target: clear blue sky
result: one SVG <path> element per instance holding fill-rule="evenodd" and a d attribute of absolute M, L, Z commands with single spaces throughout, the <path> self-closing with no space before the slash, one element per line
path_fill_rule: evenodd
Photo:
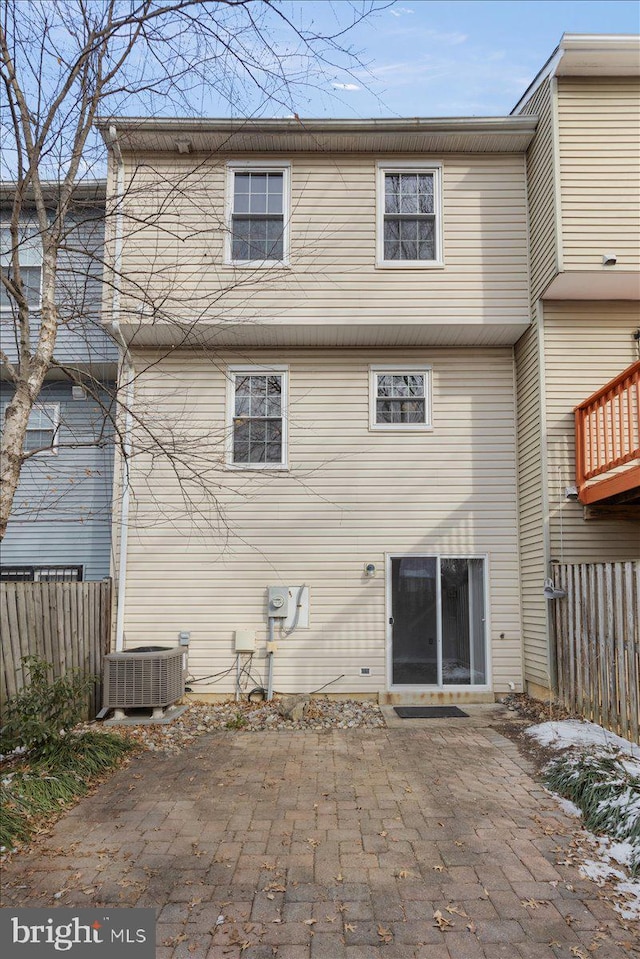
<path fill-rule="evenodd" d="M 382 11 L 350 33 L 350 41 L 369 65 L 369 71 L 356 69 L 354 77 L 336 72 L 335 79 L 309 101 L 299 103 L 300 116 L 372 117 L 377 116 L 456 116 L 507 115 L 557 45 L 563 33 L 640 33 L 640 4 L 635 0 L 497 0 L 442 0 L 398 0 L 391 8 Z M 345 13 L 342 3 L 304 0 L 293 5 L 307 21 L 313 17 L 319 29 L 331 27 Z"/>

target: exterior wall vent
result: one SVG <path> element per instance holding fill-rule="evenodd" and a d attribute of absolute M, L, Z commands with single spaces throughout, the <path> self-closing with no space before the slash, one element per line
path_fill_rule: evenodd
<path fill-rule="evenodd" d="M 185 689 L 183 663 L 184 651 L 179 647 L 168 649 L 156 649 L 152 651 L 115 653 L 107 654 L 104 659 L 103 708 L 108 709 L 147 708 L 157 709 L 171 705 L 183 696 Z"/>

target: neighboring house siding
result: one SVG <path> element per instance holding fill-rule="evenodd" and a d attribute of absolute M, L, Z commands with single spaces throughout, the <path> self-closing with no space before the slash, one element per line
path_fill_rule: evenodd
<path fill-rule="evenodd" d="M 520 112 L 526 115 L 534 115 L 539 118 L 536 134 L 527 152 L 527 185 L 529 209 L 530 259 L 530 281 L 532 303 L 538 299 L 557 271 L 557 253 L 553 129 L 553 105 L 550 81 L 546 79 Z"/>
<path fill-rule="evenodd" d="M 539 349 L 539 330 L 537 320 L 518 343 L 515 349 L 517 373 L 519 512 L 520 547 L 520 563 L 525 680 L 546 687 L 549 683 L 549 649 L 546 601 L 543 595 L 544 580 L 548 575 L 544 527 L 545 506 L 543 494 L 544 481 L 541 394 L 541 361 Z"/>
<path fill-rule="evenodd" d="M 39 398 L 40 403 L 60 403 L 60 422 L 59 445 L 56 453 L 41 453 L 29 458 L 24 464 L 5 538 L 2 543 L 2 566 L 83 565 L 85 580 L 98 580 L 110 575 L 111 497 L 113 442 L 111 438 L 103 448 L 93 445 L 84 445 L 78 448 L 64 448 L 67 443 L 94 444 L 105 427 L 101 404 L 90 399 L 72 400 L 70 385 L 50 382 L 45 384 Z M 0 393 L 0 402 L 3 406 L 11 396 L 11 389 L 3 383 Z M 101 403 L 110 404 L 108 392 L 100 390 Z"/>
<path fill-rule="evenodd" d="M 105 332 L 101 321 L 104 224 L 104 208 L 91 207 L 83 211 L 71 214 L 67 222 L 67 231 L 63 247 L 59 252 L 56 298 L 60 306 L 60 321 L 58 325 L 54 355 L 56 362 L 92 365 L 117 362 L 118 352 L 116 344 Z M 10 310 L 0 311 L 0 334 L 3 348 L 11 362 L 16 359 L 17 353 L 14 318 Z M 31 321 L 31 342 L 36 343 L 39 328 L 39 315 L 35 311 Z M 10 209 L 4 206 L 0 211 L 0 222 L 7 223 L 10 216 Z M 104 367 L 98 367 L 94 372 L 100 377 L 104 375 Z"/>
<path fill-rule="evenodd" d="M 558 82 L 558 100 L 564 265 L 565 270 L 602 270 L 602 254 L 614 251 L 618 258 L 617 271 L 640 270 L 640 78 L 567 78 L 559 77 Z"/>
<path fill-rule="evenodd" d="M 386 689 L 385 553 L 488 554 L 493 688 L 499 692 L 521 688 L 522 674 L 519 596 L 513 350 L 465 350 L 396 352 L 367 350 L 250 352 L 216 357 L 177 352 L 150 367 L 151 355 L 138 353 L 136 395 L 137 408 L 149 408 L 167 430 L 173 423 L 199 454 L 189 462 L 201 472 L 216 461 L 205 481 L 221 512 L 194 483 L 182 491 L 168 463 L 135 456 L 127 568 L 126 645 L 174 643 L 180 630 L 191 631 L 190 669 L 198 678 L 234 667 L 233 630 L 254 628 L 262 648 L 266 637 L 265 588 L 273 584 L 310 586 L 310 626 L 280 640 L 275 662 L 275 690 L 310 691 L 343 675 L 330 692 L 374 692 Z M 226 359 L 231 363 L 290 364 L 289 472 L 224 470 Z M 406 433 L 369 430 L 369 363 L 431 364 L 433 368 L 433 433 Z M 232 673 L 217 682 L 193 687 L 202 692 L 230 692 L 235 678 Z M 376 563 L 376 577 L 364 577 L 365 563 Z M 261 676 L 265 660 L 256 658 L 254 672 Z M 360 666 L 370 666 L 371 677 L 360 677 Z"/>
<path fill-rule="evenodd" d="M 601 518 L 584 521 L 582 504 L 565 500 L 564 488 L 575 484 L 575 462 L 574 407 L 619 374 L 637 358 L 633 333 L 638 327 L 638 305 L 633 302 L 596 302 L 550 301 L 545 303 L 546 404 L 548 445 L 548 476 L 551 558 L 570 563 L 637 559 L 640 555 L 640 536 L 638 524 L 629 520 Z"/>
<path fill-rule="evenodd" d="M 144 156 L 127 158 L 127 177 L 136 176 L 125 203 L 124 273 L 132 296 L 123 298 L 123 307 L 138 315 L 143 289 L 157 302 L 164 296 L 164 312 L 156 311 L 155 320 L 201 317 L 203 321 L 258 319 L 261 325 L 276 322 L 349 326 L 366 318 L 385 326 L 406 322 L 435 326 L 446 341 L 447 323 L 527 323 L 528 307 L 526 187 L 523 155 L 454 155 L 434 156 L 304 155 L 262 158 L 291 161 L 291 268 L 230 268 L 223 265 L 225 158 Z M 443 162 L 444 269 L 376 269 L 376 162 L 384 160 Z"/>

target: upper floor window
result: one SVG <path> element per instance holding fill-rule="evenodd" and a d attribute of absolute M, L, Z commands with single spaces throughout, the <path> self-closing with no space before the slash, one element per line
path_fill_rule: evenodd
<path fill-rule="evenodd" d="M 286 410 L 287 398 L 287 373 L 284 367 L 266 369 L 261 366 L 230 369 L 230 392 L 228 405 L 231 412 L 231 421 L 229 425 L 229 438 L 228 461 L 230 465 L 241 467 L 285 467 L 287 460 Z"/>
<path fill-rule="evenodd" d="M 58 438 L 60 414 L 60 407 L 58 403 L 50 404 L 35 404 L 28 418 L 24 447 L 25 452 L 40 451 L 55 451 L 58 443 Z"/>
<path fill-rule="evenodd" d="M 283 165 L 259 165 L 246 163 L 229 165 L 229 192 L 230 204 L 228 230 L 229 240 L 227 260 L 234 263 L 258 265 L 287 262 L 288 256 L 289 168 Z"/>
<path fill-rule="evenodd" d="M 412 369 L 391 366 L 372 368 L 370 372 L 370 424 L 372 428 L 429 429 L 431 425 L 430 394 L 431 370 L 427 368 Z"/>
<path fill-rule="evenodd" d="M 440 190 L 441 178 L 439 165 L 424 166 L 413 164 L 392 165 L 378 164 L 378 250 L 377 261 L 379 266 L 423 267 L 442 266 L 442 232 Z"/>
<path fill-rule="evenodd" d="M 42 250 L 42 243 L 36 227 L 26 227 L 20 232 L 19 241 L 19 261 L 21 277 L 28 305 L 34 309 L 39 309 L 41 300 Z M 12 236 L 9 226 L 5 224 L 0 227 L 0 268 L 4 276 L 12 277 L 13 259 L 12 255 L 13 245 Z M 14 302 L 3 283 L 0 283 L 0 310 L 8 310 L 14 308 Z"/>

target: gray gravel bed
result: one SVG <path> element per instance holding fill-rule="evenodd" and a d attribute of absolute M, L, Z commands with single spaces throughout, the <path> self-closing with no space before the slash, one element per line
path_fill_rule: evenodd
<path fill-rule="evenodd" d="M 381 728 L 386 726 L 381 709 L 376 703 L 370 701 L 314 699 L 304 705 L 302 718 L 296 722 L 280 715 L 278 701 L 259 704 L 231 700 L 219 703 L 192 702 L 186 711 L 170 724 L 137 726 L 127 725 L 110 725 L 109 730 L 133 739 L 146 749 L 172 753 L 177 752 L 203 734 L 220 730 L 227 730 L 241 735 L 244 731 L 281 731 L 368 728 Z"/>

